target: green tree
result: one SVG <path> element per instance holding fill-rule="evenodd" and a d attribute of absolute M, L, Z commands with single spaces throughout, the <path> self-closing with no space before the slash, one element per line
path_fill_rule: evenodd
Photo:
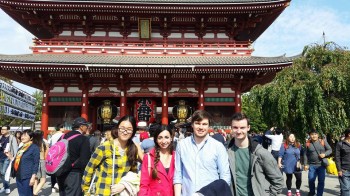
<path fill-rule="evenodd" d="M 263 86 L 259 85 L 253 88 L 249 95 L 249 99 L 256 104 L 255 106 L 261 111 L 262 117 L 267 124 L 271 126 L 279 126 L 297 133 L 300 138 L 305 136 L 308 130 L 314 127 L 325 134 L 330 133 L 335 136 L 339 136 L 342 131 L 349 125 L 350 110 L 349 105 L 350 74 L 349 70 L 350 62 L 350 52 L 343 49 L 335 44 L 331 42 L 323 45 L 314 44 L 305 48 L 300 58 L 294 61 L 292 66 L 281 71 L 272 82 Z"/>
<path fill-rule="evenodd" d="M 32 95 L 35 99 L 36 97 L 36 102 L 35 117 L 35 121 L 39 121 L 41 120 L 42 108 L 43 95 L 43 91 L 39 90 L 36 90 Z"/>
<path fill-rule="evenodd" d="M 268 127 L 265 122 L 262 115 L 261 111 L 258 106 L 256 101 L 255 103 L 254 100 L 250 99 L 250 94 L 248 93 L 242 95 L 242 112 L 246 114 L 249 118 L 250 120 L 251 131 L 253 131 L 257 133 L 262 132 L 264 133 L 267 129 Z"/>

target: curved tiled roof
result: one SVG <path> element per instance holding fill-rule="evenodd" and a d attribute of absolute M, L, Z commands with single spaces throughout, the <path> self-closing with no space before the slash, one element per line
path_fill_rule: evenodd
<path fill-rule="evenodd" d="M 282 2 L 287 1 L 285 0 L 53 0 L 53 2 L 88 2 L 107 3 L 126 3 L 130 2 L 147 3 L 193 3 L 197 4 L 216 3 L 240 3 L 244 4 L 257 3 L 261 3 Z"/>
<path fill-rule="evenodd" d="M 300 56 L 284 57 L 286 56 L 270 57 L 244 56 L 240 57 L 234 56 L 134 56 L 102 55 L 80 54 L 27 54 L 25 55 L 0 55 L 0 63 L 32 64 L 43 64 L 66 65 L 107 65 L 123 65 L 138 66 L 151 65 L 155 66 L 159 65 L 190 65 L 213 66 L 245 66 L 270 65 L 290 63 Z"/>

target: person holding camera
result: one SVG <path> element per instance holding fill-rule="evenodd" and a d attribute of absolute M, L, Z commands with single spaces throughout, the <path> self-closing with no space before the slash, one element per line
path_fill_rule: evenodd
<path fill-rule="evenodd" d="M 292 187 L 292 181 L 293 173 L 296 179 L 296 196 L 300 196 L 300 189 L 302 181 L 302 170 L 300 158 L 303 153 L 303 149 L 301 145 L 297 140 L 294 134 L 293 133 L 289 133 L 286 140 L 281 146 L 279 152 L 278 164 L 279 168 L 281 168 L 286 175 L 286 184 L 288 191 L 287 196 L 292 196 L 291 185 Z"/>

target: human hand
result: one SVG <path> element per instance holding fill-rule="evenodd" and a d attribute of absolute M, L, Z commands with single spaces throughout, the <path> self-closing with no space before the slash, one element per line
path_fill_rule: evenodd
<path fill-rule="evenodd" d="M 30 178 L 29 186 L 33 186 L 35 182 L 35 175 L 32 175 L 31 180 Z"/>
<path fill-rule="evenodd" d="M 309 166 L 305 165 L 304 167 L 304 171 L 307 171 L 309 168 Z"/>
<path fill-rule="evenodd" d="M 280 163 L 278 163 L 278 167 L 281 168 L 284 166 Z"/>
<path fill-rule="evenodd" d="M 121 192 L 125 189 L 125 186 L 124 185 L 119 183 L 120 184 L 117 184 L 111 185 L 111 194 L 113 195 L 117 194 Z"/>
<path fill-rule="evenodd" d="M 338 176 L 341 177 L 342 177 L 342 171 L 338 171 Z"/>
<path fill-rule="evenodd" d="M 320 159 L 321 158 L 324 158 L 325 156 L 325 154 L 319 154 Z"/>

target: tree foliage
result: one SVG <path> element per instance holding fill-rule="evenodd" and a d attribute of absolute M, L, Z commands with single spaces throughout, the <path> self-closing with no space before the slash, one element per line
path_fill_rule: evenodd
<path fill-rule="evenodd" d="M 43 95 L 43 91 L 39 90 L 36 90 L 32 95 L 35 99 L 36 97 L 36 102 L 35 117 L 35 121 L 39 121 L 41 120 L 42 108 Z"/>
<path fill-rule="evenodd" d="M 261 86 L 262 85 L 255 86 L 249 94 L 249 99 L 258 110 L 260 110 L 263 120 L 270 126 L 278 126 L 294 132 L 300 137 L 304 137 L 310 128 L 315 128 L 325 134 L 330 133 L 335 136 L 339 136 L 342 131 L 349 125 L 350 109 L 350 91 L 350 52 L 343 49 L 331 42 L 322 45 L 314 44 L 305 48 L 300 58 L 294 61 L 292 66 L 281 71 L 271 83 Z"/>

